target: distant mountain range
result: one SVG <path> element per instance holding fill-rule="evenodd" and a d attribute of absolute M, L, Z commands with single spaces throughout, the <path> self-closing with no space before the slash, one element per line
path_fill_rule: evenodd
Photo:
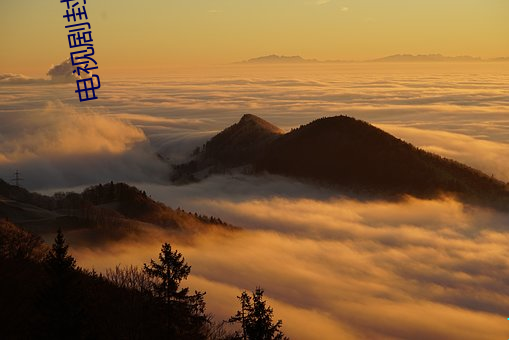
<path fill-rule="evenodd" d="M 372 62 L 478 62 L 484 60 L 478 57 L 466 56 L 456 56 L 452 57 L 448 56 L 444 56 L 440 54 L 419 55 L 403 54 L 399 54 L 395 55 L 387 56 L 386 57 L 370 60 Z"/>
<path fill-rule="evenodd" d="M 306 59 L 300 56 L 282 56 L 273 54 L 254 58 L 239 63 L 243 64 L 295 64 L 304 63 L 308 64 L 313 63 L 338 63 L 361 62 L 420 62 L 418 63 L 427 62 L 509 62 L 509 57 L 504 57 L 485 59 L 479 57 L 467 56 L 444 56 L 440 54 L 415 55 L 407 54 L 398 54 L 374 59 L 358 61 L 334 60 L 321 61 L 317 59 Z"/>
<path fill-rule="evenodd" d="M 317 63 L 321 61 L 314 59 L 305 59 L 300 56 L 281 56 L 273 54 L 274 55 L 268 55 L 250 59 L 246 61 L 240 62 L 243 63 L 253 64 L 276 63 Z"/>
<path fill-rule="evenodd" d="M 508 185 L 475 169 L 460 163 L 422 150 L 387 133 L 365 122 L 346 116 L 327 117 L 319 119 L 286 133 L 270 123 L 254 115 L 244 115 L 239 122 L 227 128 L 207 142 L 195 155 L 193 160 L 187 163 L 175 166 L 172 180 L 182 183 L 200 180 L 212 174 L 239 171 L 254 175 L 268 173 L 281 175 L 338 189 L 340 192 L 357 196 L 381 198 L 393 198 L 409 195 L 425 198 L 431 198 L 446 194 L 452 194 L 466 202 L 489 206 L 504 210 L 509 210 L 509 189 Z"/>

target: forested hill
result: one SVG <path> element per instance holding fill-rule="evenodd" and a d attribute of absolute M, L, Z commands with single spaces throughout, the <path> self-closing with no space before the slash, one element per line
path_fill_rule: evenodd
<path fill-rule="evenodd" d="M 134 230 L 141 224 L 149 224 L 158 227 L 180 230 L 197 230 L 214 226 L 230 229 L 236 229 L 218 218 L 187 212 L 179 208 L 173 209 L 149 197 L 145 192 L 124 183 L 109 183 L 96 185 L 86 189 L 81 193 L 68 192 L 47 196 L 30 192 L 26 189 L 17 187 L 0 180 L 0 218 L 5 218 L 38 234 L 53 232 L 59 227 L 66 229 L 98 228 L 120 235 Z"/>
<path fill-rule="evenodd" d="M 383 131 L 363 121 L 346 116 L 336 116 L 319 119 L 286 133 L 276 133 L 274 128 L 264 130 L 263 137 L 258 138 L 254 132 L 273 125 L 257 117 L 254 131 L 239 126 L 245 117 L 238 123 L 226 129 L 207 143 L 195 156 L 194 161 L 175 167 L 174 177 L 177 181 L 196 180 L 208 174 L 229 171 L 235 168 L 241 168 L 245 171 L 256 174 L 267 173 L 282 175 L 336 188 L 346 193 L 357 195 L 392 198 L 407 195 L 428 198 L 451 194 L 467 202 L 489 206 L 505 210 L 509 209 L 509 190 L 507 184 L 466 165 L 422 150 Z M 218 155 L 217 151 L 210 151 L 211 147 L 220 136 L 223 145 L 228 145 L 228 152 Z M 227 136 L 236 136 L 229 141 L 225 140 Z"/>

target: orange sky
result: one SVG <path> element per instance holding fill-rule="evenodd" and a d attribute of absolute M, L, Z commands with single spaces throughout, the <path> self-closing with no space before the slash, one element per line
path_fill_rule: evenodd
<path fill-rule="evenodd" d="M 169 69 L 183 65 L 228 63 L 268 54 L 301 55 L 307 58 L 330 59 L 366 59 L 401 53 L 421 54 L 436 53 L 447 55 L 469 55 L 485 57 L 509 56 L 509 0 L 319 0 L 172 0 L 155 0 L 148 3 L 128 0 L 120 2 L 89 0 L 86 5 L 92 29 L 97 59 L 102 69 L 135 72 L 146 68 Z M 69 55 L 65 27 L 65 5 L 57 2 L 3 0 L 0 4 L 0 72 L 12 72 L 42 75 L 52 63 L 56 63 Z"/>

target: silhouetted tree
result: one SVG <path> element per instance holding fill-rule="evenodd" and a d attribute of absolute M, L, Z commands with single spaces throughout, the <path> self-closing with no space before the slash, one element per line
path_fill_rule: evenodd
<path fill-rule="evenodd" d="M 122 267 L 118 265 L 113 269 L 107 269 L 104 276 L 106 280 L 113 283 L 115 286 L 123 288 L 130 290 L 134 290 L 143 293 L 151 290 L 151 281 L 149 276 L 146 272 L 141 270 L 136 266 L 131 265 Z"/>
<path fill-rule="evenodd" d="M 231 323 L 240 323 L 242 329 L 242 333 L 237 332 L 235 336 L 236 339 L 250 340 L 280 340 L 287 339 L 280 329 L 282 326 L 282 321 L 280 320 L 273 324 L 273 309 L 269 306 L 267 304 L 263 297 L 264 292 L 261 288 L 257 288 L 251 297 L 245 290 L 238 298 L 241 304 L 241 309 L 232 317 L 228 321 Z"/>
<path fill-rule="evenodd" d="M 189 294 L 188 289 L 179 287 L 191 271 L 179 253 L 164 246 L 159 260 L 151 262 L 147 267 L 155 270 L 152 276 L 137 267 L 118 267 L 107 272 L 106 276 L 98 275 L 95 271 L 79 268 L 70 252 L 63 234 L 59 229 L 52 247 L 43 246 L 41 242 L 30 241 L 29 248 L 20 250 L 18 244 L 25 244 L 26 232 L 11 223 L 0 221 L 0 339 L 123 339 L 127 340 L 154 339 L 202 339 L 215 340 L 224 339 L 224 329 L 211 323 L 204 314 L 203 293 Z"/>
<path fill-rule="evenodd" d="M 189 288 L 180 288 L 181 282 L 187 278 L 190 272 L 191 268 L 185 261 L 181 253 L 177 251 L 172 251 L 171 244 L 165 243 L 162 247 L 158 262 L 151 260 L 149 264 L 144 264 L 144 271 L 152 278 L 153 282 L 152 286 L 153 294 L 159 299 L 166 315 L 167 337 L 173 339 L 199 339 L 204 338 L 204 328 L 208 321 L 204 313 L 205 305 L 203 298 L 205 293 L 195 291 L 195 295 L 189 295 Z"/>
<path fill-rule="evenodd" d="M 48 253 L 45 259 L 44 264 L 49 277 L 48 283 L 43 289 L 39 305 L 44 319 L 44 326 L 42 332 L 44 338 L 59 339 L 80 339 L 85 337 L 83 325 L 84 319 L 81 294 L 75 260 L 68 252 L 68 246 L 66 243 L 61 229 L 59 229 L 52 248 Z"/>
<path fill-rule="evenodd" d="M 62 230 L 59 228 L 57 231 L 57 235 L 55 238 L 52 248 L 48 253 L 46 257 L 45 262 L 49 270 L 54 274 L 61 276 L 65 275 L 70 273 L 76 269 L 76 261 L 68 252 L 68 245 L 66 244 L 64 236 Z"/>

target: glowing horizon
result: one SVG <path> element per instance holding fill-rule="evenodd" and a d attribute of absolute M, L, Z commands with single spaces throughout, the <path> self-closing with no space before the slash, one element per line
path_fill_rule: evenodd
<path fill-rule="evenodd" d="M 509 43 L 506 38 L 509 27 L 506 17 L 509 12 L 509 2 L 502 0 L 479 1 L 475 0 L 423 1 L 390 0 L 383 3 L 373 0 L 356 1 L 348 0 L 261 0 L 256 2 L 223 0 L 211 1 L 194 1 L 156 1 L 147 6 L 132 1 L 123 2 L 121 6 L 110 3 L 88 1 L 87 8 L 93 29 L 93 38 L 102 69 L 121 69 L 137 71 L 148 66 L 163 69 L 178 66 L 224 64 L 270 54 L 297 55 L 310 59 L 329 60 L 366 60 L 397 54 L 440 54 L 450 56 L 467 55 L 484 58 L 509 57 Z M 1 72 L 40 74 L 51 65 L 59 62 L 68 55 L 63 18 L 64 6 L 58 2 L 47 4 L 28 0 L 22 3 L 7 0 L 0 4 L 0 22 L 2 51 L 0 55 Z"/>

